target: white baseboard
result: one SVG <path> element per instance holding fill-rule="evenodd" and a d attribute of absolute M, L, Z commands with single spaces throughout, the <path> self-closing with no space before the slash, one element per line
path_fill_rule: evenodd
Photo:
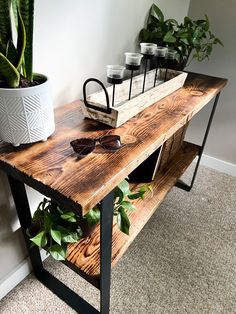
<path fill-rule="evenodd" d="M 31 264 L 29 258 L 26 258 L 23 262 L 19 264 L 19 266 L 15 269 L 13 271 L 0 281 L 0 300 L 5 296 L 14 288 L 26 277 L 31 273 L 32 267 L 31 269 Z M 42 260 L 45 260 L 48 256 L 44 250 L 41 250 L 41 256 Z"/>
<path fill-rule="evenodd" d="M 201 162 L 200 164 L 216 170 L 236 177 L 236 165 L 219 159 L 203 154 L 202 157 Z"/>

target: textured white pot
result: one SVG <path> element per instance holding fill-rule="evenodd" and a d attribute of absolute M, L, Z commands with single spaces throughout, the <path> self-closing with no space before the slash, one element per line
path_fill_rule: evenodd
<path fill-rule="evenodd" d="M 19 146 L 21 144 L 33 143 L 39 141 L 46 141 L 47 139 L 55 130 L 54 115 L 52 100 L 48 78 L 42 75 L 36 75 L 44 78 L 45 82 L 36 86 L 24 88 L 0 88 L 0 140 L 11 143 L 15 146 Z"/>

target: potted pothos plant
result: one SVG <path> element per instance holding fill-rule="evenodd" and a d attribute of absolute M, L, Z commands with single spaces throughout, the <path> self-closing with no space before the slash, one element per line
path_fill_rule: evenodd
<path fill-rule="evenodd" d="M 53 133 L 55 129 L 53 107 L 48 78 L 45 75 L 33 73 L 33 35 L 34 13 L 34 0 L 0 0 L 0 140 L 11 143 L 15 146 L 22 144 L 45 140 Z"/>
<path fill-rule="evenodd" d="M 161 46 L 167 46 L 177 50 L 176 58 L 176 62 L 173 66 L 175 69 L 182 70 L 194 59 L 201 61 L 208 59 L 213 50 L 213 46 L 217 44 L 223 45 L 219 38 L 214 35 L 210 29 L 210 24 L 207 15 L 202 19 L 194 20 L 187 16 L 185 17 L 183 22 L 179 23 L 174 19 L 165 19 L 164 15 L 160 8 L 157 5 L 153 4 L 150 9 L 145 27 L 140 32 L 139 37 L 140 41 L 155 43 Z"/>
<path fill-rule="evenodd" d="M 82 217 L 71 211 L 66 210 L 51 200 L 45 198 L 39 205 L 33 216 L 32 225 L 27 231 L 27 233 L 33 245 L 36 245 L 41 248 L 45 248 L 52 257 L 57 260 L 66 260 L 67 246 L 70 243 L 75 243 L 83 237 L 86 237 L 90 235 L 100 220 L 100 204 L 98 204 Z M 127 213 L 136 209 L 133 200 L 138 199 L 144 199 L 146 191 L 150 191 L 152 194 L 152 189 L 151 185 L 143 185 L 136 191 L 130 191 L 129 183 L 127 180 L 123 180 L 114 190 L 114 208 L 113 213 L 118 226 L 121 231 L 129 236 L 130 222 Z"/>

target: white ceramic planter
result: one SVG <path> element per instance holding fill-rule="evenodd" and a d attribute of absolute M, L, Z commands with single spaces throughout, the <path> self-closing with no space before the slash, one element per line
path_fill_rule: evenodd
<path fill-rule="evenodd" d="M 55 130 L 54 115 L 52 100 L 48 78 L 42 75 L 40 76 L 45 78 L 45 82 L 39 85 L 31 87 L 11 89 L 12 88 L 0 88 L 0 140 L 11 143 L 15 146 L 19 146 L 21 144 L 33 143 L 39 141 L 46 141 L 47 139 Z"/>

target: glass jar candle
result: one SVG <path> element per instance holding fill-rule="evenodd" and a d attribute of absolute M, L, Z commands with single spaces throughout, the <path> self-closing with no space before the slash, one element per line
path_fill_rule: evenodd
<path fill-rule="evenodd" d="M 107 74 L 107 82 L 113 84 L 121 84 L 123 80 L 124 73 L 125 67 L 120 65 L 108 65 L 106 66 Z"/>
<path fill-rule="evenodd" d="M 125 55 L 125 59 L 126 69 L 131 70 L 135 70 L 133 71 L 139 70 L 141 64 L 141 60 L 143 57 L 143 55 L 139 53 L 134 53 L 126 52 Z"/>
<path fill-rule="evenodd" d="M 155 50 L 156 52 L 157 45 L 152 43 L 140 43 L 141 49 L 141 53 L 145 55 L 147 55 L 154 56 L 155 54 Z"/>

